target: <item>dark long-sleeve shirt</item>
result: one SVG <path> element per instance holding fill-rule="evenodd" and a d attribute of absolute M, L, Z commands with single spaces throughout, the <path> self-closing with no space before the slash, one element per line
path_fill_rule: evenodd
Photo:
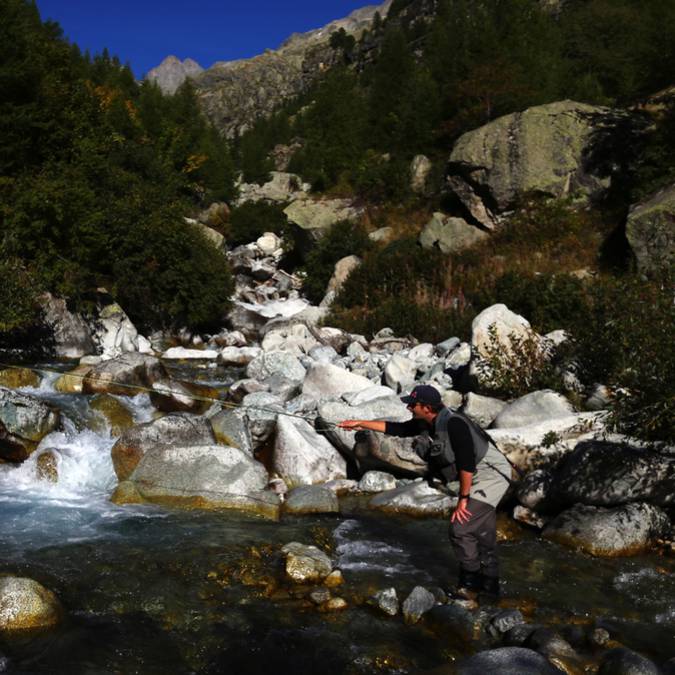
<path fill-rule="evenodd" d="M 472 437 L 467 423 L 460 418 L 455 417 L 448 420 L 448 432 L 453 451 L 455 455 L 455 464 L 458 471 L 466 471 L 474 474 L 476 470 L 476 463 Z M 385 433 L 399 437 L 408 437 L 420 435 L 426 431 L 433 437 L 433 426 L 420 419 L 415 418 L 401 423 L 393 422 L 386 422 Z"/>

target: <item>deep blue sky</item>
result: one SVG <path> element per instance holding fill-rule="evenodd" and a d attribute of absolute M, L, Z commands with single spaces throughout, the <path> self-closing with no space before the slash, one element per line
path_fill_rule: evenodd
<path fill-rule="evenodd" d="M 379 4 L 380 0 L 288 0 L 284 2 L 269 0 L 144 0 L 116 0 L 100 2 L 93 0 L 37 0 L 42 19 L 54 19 L 60 24 L 66 37 L 84 50 L 88 49 L 92 54 L 100 52 L 105 47 L 124 62 L 129 62 L 135 74 L 139 78 L 171 54 L 183 59 L 190 57 L 206 68 L 218 61 L 250 57 L 262 53 L 266 48 L 275 49 L 293 32 L 303 32 L 321 27 L 333 20 L 343 18 L 356 9 L 371 4 Z"/>

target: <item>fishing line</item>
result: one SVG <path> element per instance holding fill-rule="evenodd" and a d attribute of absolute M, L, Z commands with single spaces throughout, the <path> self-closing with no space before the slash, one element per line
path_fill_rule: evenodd
<path fill-rule="evenodd" d="M 207 402 L 218 405 L 223 408 L 247 410 L 248 409 L 305 420 L 313 425 L 316 418 L 260 406 L 238 403 L 201 395 L 183 392 L 174 395 L 196 401 Z M 90 373 L 82 374 L 67 371 L 65 372 L 44 367 L 40 368 L 29 366 L 19 366 L 0 362 L 0 367 L 18 370 L 28 370 L 39 373 L 46 373 L 64 375 L 83 380 L 89 379 L 93 382 L 90 377 Z M 170 397 L 174 392 L 151 388 L 140 385 L 128 384 L 106 379 L 103 384 L 136 391 L 138 393 L 147 393 Z M 316 431 L 328 431 L 333 428 L 338 428 L 338 425 L 324 420 L 324 422 L 329 428 L 318 428 L 314 427 Z"/>

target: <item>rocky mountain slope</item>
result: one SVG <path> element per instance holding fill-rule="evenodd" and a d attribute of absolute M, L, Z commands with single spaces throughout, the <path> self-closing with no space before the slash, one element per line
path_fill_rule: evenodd
<path fill-rule="evenodd" d="M 358 39 L 363 32 L 371 27 L 376 13 L 384 19 L 393 0 L 386 0 L 380 5 L 372 5 L 354 11 L 346 18 L 333 21 L 320 29 L 291 35 L 277 50 L 270 50 L 252 58 L 226 62 L 218 62 L 203 72 L 195 70 L 196 63 L 188 59 L 182 63 L 174 57 L 169 57 L 159 66 L 148 73 L 148 79 L 155 79 L 164 91 L 171 93 L 188 77 L 193 79 L 205 111 L 211 121 L 229 137 L 246 130 L 254 119 L 271 114 L 280 104 L 303 91 L 314 82 L 319 75 L 336 62 L 341 55 L 329 45 L 331 34 L 341 29 Z"/>

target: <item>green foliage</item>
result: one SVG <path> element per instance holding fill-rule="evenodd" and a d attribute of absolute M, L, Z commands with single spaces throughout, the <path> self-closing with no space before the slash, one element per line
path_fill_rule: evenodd
<path fill-rule="evenodd" d="M 333 273 L 335 264 L 341 259 L 349 255 L 356 255 L 361 256 L 370 249 L 372 245 L 364 228 L 359 224 L 348 221 L 342 221 L 333 225 L 307 254 L 304 269 L 306 277 L 302 290 L 313 303 L 318 304 L 325 294 L 327 285 Z"/>
<path fill-rule="evenodd" d="M 553 355 L 543 348 L 539 337 L 534 332 L 527 335 L 509 334 L 507 342 L 499 339 L 494 323 L 488 330 L 488 343 L 484 347 L 483 357 L 477 363 L 484 389 L 492 395 L 508 399 L 517 398 L 535 390 L 548 389 L 560 389 L 562 385 L 561 376 L 554 364 Z"/>
<path fill-rule="evenodd" d="M 247 202 L 238 207 L 232 209 L 230 216 L 229 231 L 225 232 L 228 245 L 233 246 L 253 242 L 266 232 L 272 232 L 280 235 L 284 232 L 287 222 L 282 206 L 270 204 L 263 202 Z"/>
<path fill-rule="evenodd" d="M 610 280 L 594 285 L 590 294 L 588 311 L 580 314 L 579 321 L 571 328 L 576 345 L 575 353 L 579 366 L 579 374 L 588 385 L 600 381 L 616 391 L 616 397 L 611 419 L 618 430 L 644 438 L 669 442 L 675 441 L 675 429 L 671 421 L 675 418 L 675 396 L 673 390 L 675 379 L 675 309 L 672 298 L 672 283 L 664 286 L 646 282 L 638 277 L 628 277 L 618 280 Z"/>
<path fill-rule="evenodd" d="M 172 97 L 163 96 L 154 84 L 137 85 L 129 69 L 105 51 L 92 59 L 64 40 L 57 25 L 41 22 L 34 3 L 23 0 L 8 0 L 0 5 L 0 132 L 4 137 L 0 150 L 0 226 L 0 259 L 11 260 L 18 280 L 29 274 L 36 287 L 67 297 L 78 308 L 85 308 L 90 291 L 104 285 L 128 303 L 125 310 L 145 327 L 191 322 L 199 326 L 219 319 L 229 283 L 223 260 L 211 246 L 199 241 L 181 219 L 186 212 L 214 199 L 232 199 L 234 170 L 227 144 L 200 114 L 195 93 L 188 83 Z M 3 303 L 0 321 L 6 328 L 28 319 L 29 304 L 19 302 L 18 311 Z M 193 262 L 195 270 L 189 271 L 185 261 Z M 210 281 L 200 277 L 206 269 Z"/>
<path fill-rule="evenodd" d="M 576 321 L 586 302 L 586 291 L 583 282 L 575 277 L 563 274 L 559 275 L 545 274 L 534 276 L 513 272 L 507 272 L 496 280 L 493 287 L 487 292 L 479 293 L 476 301 L 477 307 L 489 306 L 498 302 L 505 304 L 513 311 L 527 318 L 535 330 L 543 334 L 567 326 Z"/>
<path fill-rule="evenodd" d="M 210 243 L 198 229 L 177 224 L 151 221 L 143 228 L 136 228 L 126 240 L 115 262 L 113 271 L 116 279 L 115 294 L 136 324 L 146 330 L 154 326 L 188 325 L 200 329 L 212 329 L 221 325 L 234 287 L 224 254 Z"/>
<path fill-rule="evenodd" d="M 658 117 L 652 131 L 647 137 L 638 161 L 634 178 L 635 184 L 632 191 L 632 201 L 637 202 L 646 198 L 658 190 L 675 182 L 675 121 L 675 101 L 671 101 L 666 104 L 665 109 Z"/>
<path fill-rule="evenodd" d="M 39 287 L 35 278 L 24 266 L 20 260 L 0 260 L 0 276 L 3 280 L 0 290 L 0 304 L 2 311 L 0 318 L 0 334 L 31 326 L 38 316 L 38 305 L 37 298 Z"/>
<path fill-rule="evenodd" d="M 344 28 L 340 28 L 340 29 L 331 33 L 329 43 L 332 49 L 338 50 L 338 49 L 342 51 L 346 59 L 349 60 L 356 44 L 356 40 L 353 35 L 347 34 Z"/>
<path fill-rule="evenodd" d="M 333 313 L 329 320 L 349 330 L 366 334 L 372 334 L 384 326 L 389 326 L 399 334 L 412 334 L 422 340 L 439 341 L 453 335 L 467 336 L 473 314 L 460 297 L 444 284 L 448 260 L 438 251 L 425 251 L 419 248 L 414 238 L 405 238 L 393 242 L 383 248 L 376 248 L 365 255 L 363 264 L 351 273 L 337 298 Z"/>

